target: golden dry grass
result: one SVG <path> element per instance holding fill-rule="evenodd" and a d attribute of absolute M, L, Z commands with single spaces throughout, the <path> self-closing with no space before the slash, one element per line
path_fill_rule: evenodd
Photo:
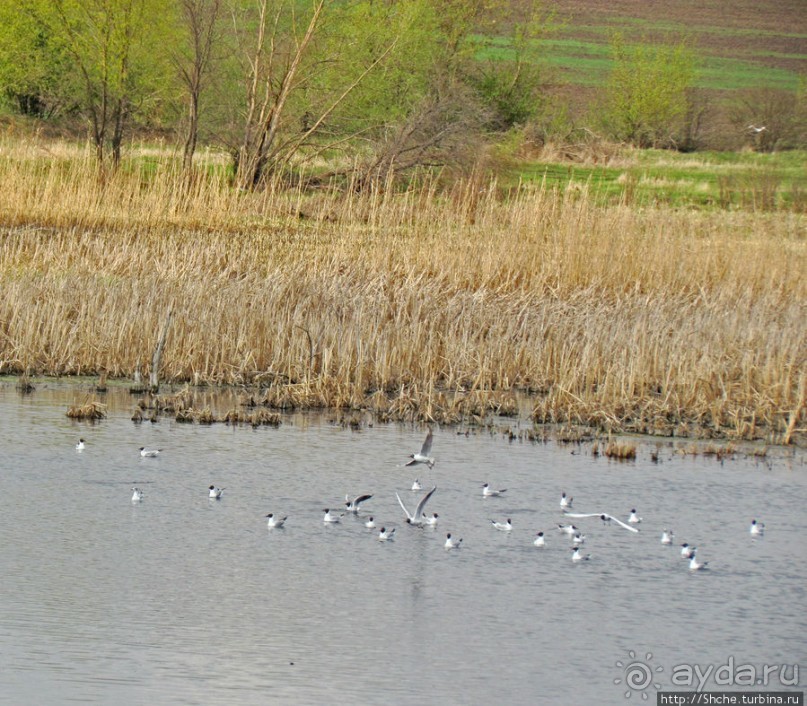
<path fill-rule="evenodd" d="M 617 441 L 609 441 L 604 452 L 606 457 L 619 460 L 635 460 L 636 456 L 637 448 L 636 444 L 616 442 Z"/>
<path fill-rule="evenodd" d="M 96 400 L 92 400 L 82 405 L 70 406 L 66 412 L 66 416 L 73 419 L 86 420 L 99 420 L 106 417 L 106 406 Z"/>
<path fill-rule="evenodd" d="M 90 154 L 65 145 L 3 143 L 0 153 L 0 278 L 0 373 L 107 374 L 112 378 L 145 374 L 169 307 L 174 314 L 161 362 L 163 381 L 261 386 L 252 401 L 281 409 L 296 407 L 366 408 L 386 417 L 449 422 L 498 409 L 514 413 L 514 391 L 532 392 L 535 421 L 588 424 L 604 430 L 744 438 L 797 438 L 804 429 L 807 337 L 806 219 L 801 215 L 598 207 L 587 193 L 524 189 L 503 198 L 491 184 L 459 183 L 446 193 L 428 181 L 401 194 L 382 187 L 367 193 L 323 190 L 313 195 L 272 185 L 259 194 L 233 191 L 223 176 L 199 176 L 190 183 L 165 162 L 135 158 L 114 175 L 98 176 Z"/>

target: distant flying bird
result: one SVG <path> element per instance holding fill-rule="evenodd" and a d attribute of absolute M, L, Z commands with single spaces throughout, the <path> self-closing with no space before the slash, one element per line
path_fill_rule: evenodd
<path fill-rule="evenodd" d="M 434 458 L 430 456 L 433 437 L 431 428 L 430 427 L 419 452 L 410 454 L 410 461 L 403 465 L 409 466 L 421 463 L 427 464 L 429 468 L 432 468 L 435 462 Z"/>

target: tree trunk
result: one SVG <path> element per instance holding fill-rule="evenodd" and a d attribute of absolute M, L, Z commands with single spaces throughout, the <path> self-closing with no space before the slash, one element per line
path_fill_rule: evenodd
<path fill-rule="evenodd" d="M 195 151 L 197 142 L 199 114 L 198 113 L 198 93 L 191 90 L 189 110 L 189 120 L 187 136 L 184 144 L 183 157 L 183 170 L 190 171 L 193 164 L 193 158 Z"/>

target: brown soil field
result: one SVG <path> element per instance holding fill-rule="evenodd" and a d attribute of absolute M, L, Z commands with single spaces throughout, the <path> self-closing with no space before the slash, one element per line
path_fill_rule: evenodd
<path fill-rule="evenodd" d="M 807 54 L 807 7 L 803 0 L 760 1 L 750 0 L 679 0 L 675 2 L 656 2 L 644 0 L 557 0 L 552 5 L 561 20 L 567 23 L 562 35 L 594 40 L 602 37 L 602 29 L 609 26 L 639 36 L 650 38 L 660 31 L 689 34 L 700 50 L 714 55 L 735 58 L 743 58 L 753 54 L 754 60 L 766 65 L 802 72 L 807 69 L 803 57 L 764 56 L 769 52 L 781 54 Z"/>

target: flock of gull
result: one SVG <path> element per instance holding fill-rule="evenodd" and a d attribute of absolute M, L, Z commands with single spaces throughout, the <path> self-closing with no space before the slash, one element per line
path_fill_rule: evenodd
<path fill-rule="evenodd" d="M 603 525 L 615 524 L 633 533 L 638 533 L 642 520 L 635 508 L 631 509 L 627 521 L 623 521 L 611 514 L 600 512 L 575 513 L 572 508 L 573 498 L 564 491 L 560 495 L 559 505 L 565 519 L 572 520 L 599 518 Z M 437 512 L 428 517 L 424 512 L 427 504 L 437 490 L 436 485 L 425 493 L 411 511 L 396 491 L 395 496 L 405 515 L 405 522 L 414 527 L 437 527 L 439 519 Z M 570 542 L 571 561 L 576 563 L 591 560 L 591 554 L 581 554 L 581 548 L 586 538 L 575 524 L 558 524 L 551 530 L 567 536 Z M 322 520 L 327 525 L 338 524 L 346 514 L 358 515 L 362 504 L 370 500 L 372 495 L 362 494 L 353 497 L 345 495 L 345 511 L 336 511 L 326 507 Z M 432 468 L 436 460 L 431 455 L 433 436 L 430 428 L 420 450 L 408 456 L 410 460 L 402 465 L 407 467 L 422 464 Z M 680 552 L 682 558 L 688 560 L 690 572 L 707 569 L 709 562 L 701 562 L 697 557 L 697 547 L 683 542 Z M 395 537 L 395 528 L 377 527 L 375 517 L 371 516 L 362 524 L 369 529 L 378 529 L 377 539 L 382 542 L 392 541 Z M 265 517 L 269 529 L 283 529 L 288 518 L 269 513 Z M 487 482 L 482 485 L 482 498 L 500 497 L 507 492 L 507 488 L 495 489 Z M 446 550 L 460 549 L 463 539 L 455 537 L 449 531 L 446 535 L 444 546 Z M 765 525 L 753 518 L 748 532 L 754 539 L 764 535 Z M 491 526 L 498 531 L 509 532 L 513 530 L 511 519 L 490 521 Z M 209 499 L 218 501 L 222 499 L 225 488 L 210 484 L 207 490 Z M 674 544 L 674 531 L 665 527 L 661 534 L 660 543 L 667 546 Z M 545 548 L 547 538 L 546 529 L 537 532 L 532 544 L 538 548 Z M 139 452 L 142 458 L 156 458 L 163 450 L 140 447 Z M 140 488 L 132 487 L 131 503 L 141 503 L 146 495 Z M 416 478 L 411 487 L 412 492 L 423 490 L 420 480 Z M 76 444 L 76 451 L 84 451 L 86 443 L 82 437 Z"/>

